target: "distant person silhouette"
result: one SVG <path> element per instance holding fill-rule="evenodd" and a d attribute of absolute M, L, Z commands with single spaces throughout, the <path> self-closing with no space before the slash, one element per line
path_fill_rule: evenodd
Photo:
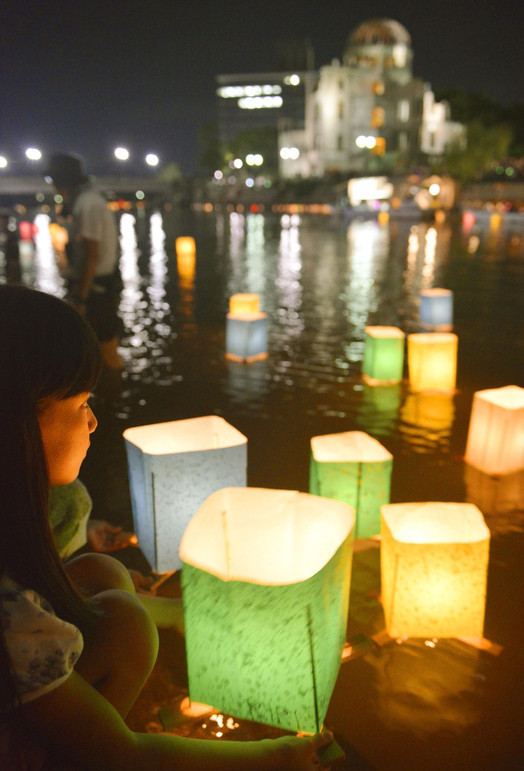
<path fill-rule="evenodd" d="M 64 212 L 69 218 L 69 241 L 67 252 L 70 275 L 70 294 L 68 299 L 80 314 L 87 318 L 94 330 L 100 343 L 104 363 L 109 369 L 122 370 L 122 362 L 117 350 L 119 323 L 117 312 L 119 287 L 117 263 L 118 234 L 115 219 L 104 198 L 85 173 L 83 162 L 79 156 L 69 153 L 56 153 L 51 155 L 45 176 L 50 179 L 64 202 Z"/>

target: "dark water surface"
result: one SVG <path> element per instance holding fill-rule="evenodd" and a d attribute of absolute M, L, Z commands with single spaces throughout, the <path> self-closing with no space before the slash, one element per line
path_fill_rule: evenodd
<path fill-rule="evenodd" d="M 248 437 L 248 483 L 254 486 L 308 490 L 309 440 L 314 435 L 359 429 L 375 437 L 394 455 L 391 501 L 473 501 L 483 512 L 492 535 L 485 630 L 486 638 L 504 647 L 498 658 L 456 640 L 415 640 L 363 647 L 363 655 L 342 665 L 326 722 L 347 752 L 346 768 L 407 769 L 515 769 L 522 750 L 522 553 L 524 525 L 524 472 L 495 480 L 471 468 L 463 460 L 473 393 L 479 389 L 523 384 L 524 223 L 484 219 L 465 228 L 462 223 L 346 221 L 339 217 L 248 213 L 138 212 L 121 214 L 122 348 L 126 368 L 121 380 L 104 378 L 93 403 L 100 423 L 81 474 L 93 497 L 96 515 L 132 528 L 123 432 L 129 426 L 213 414 L 221 415 Z M 394 325 L 407 333 L 419 330 L 418 292 L 433 285 L 454 290 L 454 330 L 459 337 L 456 393 L 435 395 L 410 393 L 406 379 L 400 385 L 371 387 L 360 376 L 365 325 Z M 268 318 L 269 358 L 246 365 L 225 360 L 225 316 L 231 294 L 255 291 Z M 348 636 L 364 635 L 364 645 L 385 626 L 380 602 L 379 547 L 367 541 L 355 547 Z M 36 259 L 24 258 L 25 280 L 59 294 L 63 292 L 44 228 L 37 240 Z M 197 246 L 196 272 L 178 276 L 174 242 L 178 235 L 193 235 Z"/>

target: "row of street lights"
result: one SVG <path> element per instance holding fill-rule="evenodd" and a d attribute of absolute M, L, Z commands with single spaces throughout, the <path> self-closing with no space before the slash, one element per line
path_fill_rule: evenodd
<path fill-rule="evenodd" d="M 32 162 L 39 162 L 42 158 L 42 153 L 40 149 L 33 147 L 28 147 L 25 151 L 25 157 Z M 120 146 L 114 149 L 114 157 L 120 161 L 127 161 L 131 156 L 129 150 L 124 147 Z M 144 158 L 145 162 L 148 166 L 155 167 L 159 165 L 159 156 L 154 153 L 149 153 Z M 6 156 L 0 154 L 0 169 L 6 169 L 10 164 L 10 162 Z"/>

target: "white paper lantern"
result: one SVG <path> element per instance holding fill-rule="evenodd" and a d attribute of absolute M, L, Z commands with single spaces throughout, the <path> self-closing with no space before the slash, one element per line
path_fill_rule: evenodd
<path fill-rule="evenodd" d="M 524 388 L 511 385 L 500 388 L 479 391 L 474 394 L 465 455 L 466 462 L 488 474 L 501 475 L 524 469 Z"/>
<path fill-rule="evenodd" d="M 441 288 L 431 288 L 420 291 L 420 323 L 423 328 L 438 331 L 450 331 L 453 327 L 453 291 Z"/>
<path fill-rule="evenodd" d="M 243 486 L 247 484 L 247 438 L 222 418 L 215 415 L 189 419 L 129 428 L 123 434 L 126 447 L 135 531 L 142 551 L 154 569 L 159 572 L 176 570 L 182 565 L 177 551 L 186 526 L 201 504 L 213 492 L 228 485 Z"/>
<path fill-rule="evenodd" d="M 483 633 L 490 534 L 480 510 L 471 503 L 415 502 L 382 506 L 381 576 L 383 604 L 387 631 L 391 637 L 482 637 Z"/>
<path fill-rule="evenodd" d="M 267 317 L 265 313 L 260 312 L 241 315 L 228 313 L 226 320 L 226 358 L 236 361 L 248 363 L 268 357 L 267 330 Z"/>

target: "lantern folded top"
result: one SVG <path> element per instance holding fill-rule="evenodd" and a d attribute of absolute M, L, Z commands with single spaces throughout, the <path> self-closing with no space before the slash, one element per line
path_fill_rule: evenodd
<path fill-rule="evenodd" d="M 182 561 L 212 574 L 225 581 L 236 580 L 267 585 L 279 585 L 297 583 L 308 579 L 322 569 L 352 532 L 355 517 L 353 508 L 345 503 L 295 491 L 230 487 L 221 489 L 209 496 L 191 520 L 184 533 L 179 552 Z"/>
<path fill-rule="evenodd" d="M 447 297 L 452 295 L 452 291 L 448 289 L 440 288 L 429 288 L 427 289 L 421 290 L 420 295 L 426 297 Z"/>
<path fill-rule="evenodd" d="M 317 436 L 311 439 L 311 447 L 314 459 L 318 462 L 380 462 L 392 459 L 392 454 L 375 439 L 364 432 L 358 431 L 350 431 Z"/>
<path fill-rule="evenodd" d="M 405 338 L 405 333 L 397 327 L 391 326 L 365 326 L 365 333 L 373 337 L 382 338 L 380 337 L 389 338 Z"/>
<path fill-rule="evenodd" d="M 474 393 L 484 400 L 489 402 L 497 406 L 503 407 L 507 409 L 520 409 L 524 407 L 524 388 L 514 385 L 509 385 L 503 387 L 491 389 L 487 389 Z"/>
<path fill-rule="evenodd" d="M 388 504 L 381 507 L 382 516 L 395 540 L 406 543 L 419 544 L 473 543 L 488 540 L 490 536 L 490 532 L 479 509 L 474 504 L 466 503 L 461 504 L 445 502 L 415 502 L 402 504 Z"/>
<path fill-rule="evenodd" d="M 237 446 L 241 444 L 247 443 L 247 438 L 239 431 L 222 418 L 218 416 L 205 416 L 201 417 L 142 426 L 126 429 L 123 434 L 124 438 L 149 455 L 159 455 L 215 449 Z"/>
<path fill-rule="evenodd" d="M 230 297 L 229 308 L 229 313 L 235 316 L 248 314 L 248 315 L 260 313 L 259 295 L 255 293 L 239 293 Z"/>

